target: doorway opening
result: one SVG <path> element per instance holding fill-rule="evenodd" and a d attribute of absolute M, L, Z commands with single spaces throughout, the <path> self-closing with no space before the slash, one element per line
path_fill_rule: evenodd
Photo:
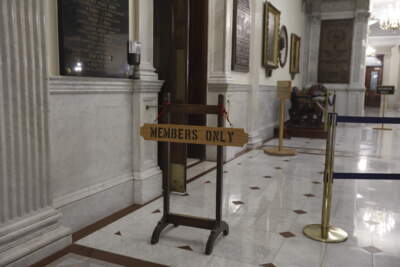
<path fill-rule="evenodd" d="M 154 64 L 160 79 L 165 81 L 159 97 L 161 105 L 164 94 L 170 93 L 172 103 L 185 104 L 206 104 L 207 98 L 208 29 L 208 0 L 154 0 Z M 205 160 L 206 154 L 206 145 L 171 144 L 172 153 L 171 157 L 172 187 L 175 192 L 186 192 L 186 175 L 187 165 Z M 174 114 L 171 118 L 171 123 L 206 126 L 206 115 L 186 115 Z M 158 165 L 164 170 L 165 157 L 163 144 L 159 142 Z"/>
<path fill-rule="evenodd" d="M 382 85 L 383 79 L 384 57 L 384 55 L 376 55 L 378 56 L 368 57 L 367 60 L 366 76 L 365 87 L 366 85 L 365 106 L 368 107 L 381 107 L 381 96 L 377 92 L 377 88 Z"/>

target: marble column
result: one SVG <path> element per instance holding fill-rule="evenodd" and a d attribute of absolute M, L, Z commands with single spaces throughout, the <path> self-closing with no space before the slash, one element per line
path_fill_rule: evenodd
<path fill-rule="evenodd" d="M 321 21 L 321 13 L 314 13 L 308 16 L 308 22 L 310 26 L 308 30 L 308 34 L 309 36 L 308 40 L 304 40 L 308 43 L 306 44 L 309 48 L 308 53 L 307 63 L 308 62 L 306 70 L 304 74 L 306 82 L 306 86 L 310 86 L 318 82 L 318 69 L 319 53 L 320 43 Z"/>
<path fill-rule="evenodd" d="M 153 30 L 154 8 L 154 4 L 153 0 L 133 0 L 134 18 L 134 29 L 133 38 L 141 42 L 142 46 L 141 57 L 141 63 L 138 69 L 138 75 L 141 80 L 157 80 L 158 76 L 154 67 L 153 62 Z"/>
<path fill-rule="evenodd" d="M 135 80 L 133 86 L 133 165 L 134 187 L 134 199 L 136 204 L 143 204 L 157 197 L 161 194 L 162 186 L 162 173 L 158 165 L 157 142 L 145 141 L 139 134 L 140 127 L 145 123 L 154 123 L 157 116 L 157 108 L 147 108 L 147 106 L 154 106 L 158 105 L 158 95 L 164 82 L 158 80 L 158 76 L 153 64 L 153 32 L 154 4 L 153 0 L 134 0 L 134 19 L 135 25 L 134 38 L 140 41 L 142 45 L 141 63 L 139 67 L 139 80 Z"/>
<path fill-rule="evenodd" d="M 52 208 L 49 173 L 48 98 L 45 37 L 44 32 L 45 17 L 44 12 L 44 1 L 30 0 L 1 0 L 0 5 L 0 151 L 0 266 L 11 264 L 26 266 L 35 261 L 69 244 L 70 242 L 69 230 L 61 226 L 59 222 L 61 214 Z"/>
<path fill-rule="evenodd" d="M 208 44 L 209 48 L 209 83 L 228 83 L 232 82 L 231 68 L 232 26 L 233 4 L 233 0 L 209 0 L 209 40 Z"/>

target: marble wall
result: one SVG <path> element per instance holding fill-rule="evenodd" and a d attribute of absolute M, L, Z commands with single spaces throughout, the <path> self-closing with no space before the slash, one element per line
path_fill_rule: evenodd
<path fill-rule="evenodd" d="M 209 88 L 208 100 L 210 104 L 214 102 L 218 94 L 225 95 L 227 109 L 235 127 L 243 128 L 250 134 L 250 142 L 248 147 L 254 147 L 262 143 L 262 141 L 273 136 L 273 129 L 277 123 L 278 102 L 275 91 L 277 80 L 292 80 L 289 71 L 289 58 L 285 67 L 273 71 L 272 77 L 267 77 L 261 63 L 263 38 L 264 0 L 250 0 L 250 5 L 252 20 L 250 44 L 250 73 L 243 73 L 231 71 L 231 63 L 233 0 L 210 0 L 209 21 L 209 72 L 208 76 Z M 282 11 L 281 20 L 281 25 L 286 25 L 289 34 L 294 33 L 305 38 L 305 27 L 306 17 L 304 5 L 302 0 L 276 0 L 271 3 Z M 302 86 L 305 69 L 302 67 L 301 74 L 297 75 L 293 82 L 293 86 Z M 232 148 L 227 149 L 227 159 L 231 159 L 236 154 L 246 148 Z M 207 151 L 207 158 L 212 159 L 213 152 Z M 216 121 L 210 118 L 209 125 Z M 303 46 L 303 51 L 307 50 Z M 210 147 L 208 150 L 213 151 Z"/>

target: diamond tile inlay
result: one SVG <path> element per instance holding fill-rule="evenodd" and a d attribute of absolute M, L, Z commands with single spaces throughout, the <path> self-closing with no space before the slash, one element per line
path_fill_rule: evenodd
<path fill-rule="evenodd" d="M 189 246 L 185 245 L 187 246 L 183 246 L 177 247 L 180 249 L 191 251 L 193 251 L 193 249 Z"/>
<path fill-rule="evenodd" d="M 280 234 L 280 235 L 286 238 L 291 238 L 296 236 L 292 233 L 290 232 L 283 232 L 281 233 Z"/>
<path fill-rule="evenodd" d="M 303 210 L 295 210 L 294 212 L 297 214 L 302 215 L 302 214 L 306 214 L 307 212 Z"/>
<path fill-rule="evenodd" d="M 378 253 L 383 252 L 383 251 L 377 248 L 372 246 L 367 246 L 369 247 L 363 247 L 363 249 L 373 254 L 376 253 Z"/>

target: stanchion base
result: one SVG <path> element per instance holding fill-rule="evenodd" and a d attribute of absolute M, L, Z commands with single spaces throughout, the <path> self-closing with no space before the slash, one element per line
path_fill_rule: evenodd
<path fill-rule="evenodd" d="M 264 153 L 271 155 L 278 156 L 293 156 L 297 155 L 297 152 L 294 150 L 289 149 L 287 148 L 283 148 L 279 149 L 278 147 L 274 147 L 272 148 L 266 148 L 264 149 Z"/>
<path fill-rule="evenodd" d="M 390 131 L 394 130 L 391 128 L 387 128 L 377 127 L 372 129 L 376 130 L 389 131 Z"/>
<path fill-rule="evenodd" d="M 305 227 L 303 231 L 304 235 L 314 240 L 326 243 L 340 243 L 345 241 L 348 239 L 348 235 L 345 231 L 341 229 L 336 227 L 330 226 L 328 232 L 328 236 L 326 239 L 322 237 L 321 225 L 319 224 L 312 224 L 314 225 L 309 225 Z"/>

